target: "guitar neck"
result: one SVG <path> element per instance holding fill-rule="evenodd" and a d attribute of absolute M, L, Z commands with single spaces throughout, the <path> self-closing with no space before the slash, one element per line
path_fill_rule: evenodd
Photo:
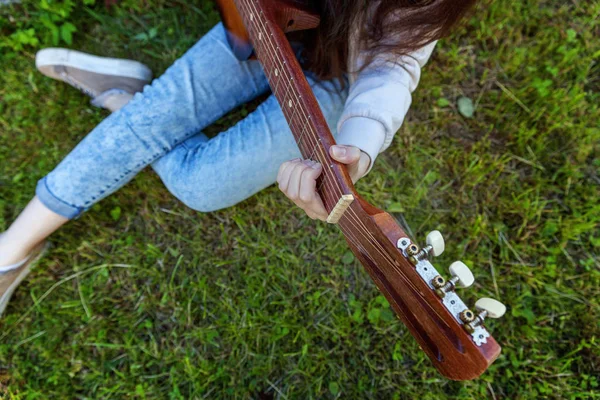
<path fill-rule="evenodd" d="M 329 149 L 335 142 L 327 123 L 283 30 L 275 22 L 275 9 L 269 6 L 269 2 L 265 0 L 234 0 L 246 27 L 257 58 L 261 63 L 273 93 L 279 103 L 303 158 L 315 160 L 323 165 L 323 173 L 318 183 L 321 196 L 328 211 L 334 208 L 342 195 L 353 192 L 351 181 L 345 168 L 329 156 Z"/>

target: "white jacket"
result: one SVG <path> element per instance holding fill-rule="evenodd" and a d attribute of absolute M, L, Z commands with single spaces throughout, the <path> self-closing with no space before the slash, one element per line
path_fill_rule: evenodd
<path fill-rule="evenodd" d="M 339 144 L 356 146 L 369 155 L 371 159 L 370 170 L 378 154 L 389 147 L 394 136 L 401 126 L 412 101 L 411 95 L 419 83 L 422 68 L 428 61 L 436 44 L 434 42 L 409 55 L 392 61 L 388 55 L 377 56 L 373 62 L 358 74 L 350 74 L 350 83 L 349 94 L 341 117 L 338 123 L 336 142 Z M 363 52 L 354 50 L 352 44 L 357 42 L 352 39 L 349 54 L 349 64 L 354 71 L 359 71 L 365 56 Z"/>

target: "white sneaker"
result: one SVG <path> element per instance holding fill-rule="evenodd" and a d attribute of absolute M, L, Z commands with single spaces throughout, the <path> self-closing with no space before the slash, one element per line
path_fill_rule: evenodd
<path fill-rule="evenodd" d="M 83 92 L 92 98 L 92 105 L 115 111 L 127 103 L 135 93 L 142 91 L 144 86 L 152 81 L 152 72 L 147 66 L 139 62 L 130 60 L 100 57 L 72 50 L 57 48 L 48 48 L 39 51 L 36 55 L 36 66 L 41 73 L 47 76 L 67 83 Z"/>
<path fill-rule="evenodd" d="M 5 272 L 0 272 L 0 315 L 1 317 L 12 295 L 18 286 L 31 271 L 31 269 L 35 266 L 45 253 L 49 246 L 45 241 L 35 248 L 27 258 L 7 271 L 4 267 Z"/>

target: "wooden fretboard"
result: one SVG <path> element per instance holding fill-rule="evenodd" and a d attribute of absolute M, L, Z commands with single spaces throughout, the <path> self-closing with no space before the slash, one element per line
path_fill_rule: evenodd
<path fill-rule="evenodd" d="M 273 93 L 277 99 L 290 128 L 295 138 L 303 158 L 317 161 L 323 165 L 323 173 L 318 183 L 321 195 L 328 211 L 332 210 L 345 190 L 339 186 L 336 175 L 345 174 L 345 170 L 328 155 L 329 147 L 335 143 L 324 117 L 291 47 L 285 35 L 279 27 L 274 24 L 272 16 L 264 15 L 269 9 L 261 5 L 261 0 L 235 0 L 236 5 L 243 19 L 247 29 L 257 57 L 262 65 Z"/>

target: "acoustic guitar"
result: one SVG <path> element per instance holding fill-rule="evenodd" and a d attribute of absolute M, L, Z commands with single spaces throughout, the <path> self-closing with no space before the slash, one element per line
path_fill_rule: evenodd
<path fill-rule="evenodd" d="M 351 250 L 366 269 L 395 312 L 442 375 L 453 380 L 474 379 L 483 373 L 500 354 L 501 349 L 484 325 L 484 318 L 502 316 L 505 306 L 493 299 L 481 299 L 475 305 L 475 311 L 470 310 L 456 293 L 456 288 L 472 285 L 474 278 L 467 266 L 458 261 L 450 266 L 451 279 L 445 280 L 428 260 L 444 251 L 444 240 L 437 230 L 429 234 L 426 247 L 421 248 L 409 238 L 393 217 L 363 200 L 356 191 L 345 166 L 333 160 L 329 155 L 329 149 L 335 142 L 314 96 L 286 36 L 290 32 L 317 28 L 320 17 L 300 3 L 289 0 L 217 0 L 232 50 L 241 61 L 254 56 L 261 62 L 273 93 L 278 100 L 303 157 L 322 163 L 323 171 L 318 183 L 319 193 L 329 213 L 328 222 L 337 224 L 343 233 Z"/>

